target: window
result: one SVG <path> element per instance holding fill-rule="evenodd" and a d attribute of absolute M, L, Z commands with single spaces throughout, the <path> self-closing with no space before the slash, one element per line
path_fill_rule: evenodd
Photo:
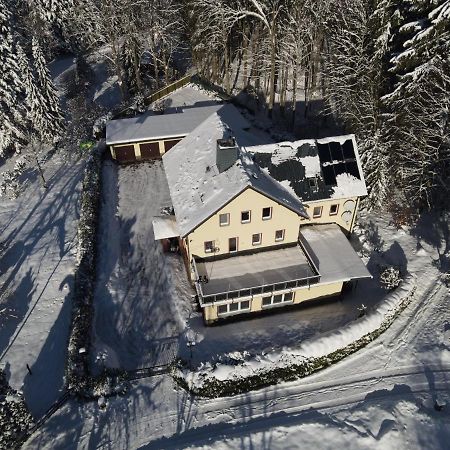
<path fill-rule="evenodd" d="M 246 310 L 250 309 L 250 302 L 251 301 L 248 300 L 240 302 L 240 309 L 242 310 Z"/>
<path fill-rule="evenodd" d="M 338 204 L 334 204 L 330 206 L 329 215 L 336 215 L 338 212 L 339 206 Z"/>
<path fill-rule="evenodd" d="M 281 230 L 276 230 L 275 235 L 275 241 L 283 241 L 284 239 L 285 230 L 283 229 Z"/>
<path fill-rule="evenodd" d="M 263 220 L 267 220 L 271 219 L 272 215 L 272 208 L 270 207 L 266 207 L 262 209 L 262 218 Z"/>
<path fill-rule="evenodd" d="M 229 213 L 219 214 L 219 220 L 220 226 L 228 226 L 230 223 L 230 217 Z"/>
<path fill-rule="evenodd" d="M 234 238 L 229 238 L 229 252 L 236 252 L 238 249 L 238 238 L 236 237 L 232 237 Z"/>
<path fill-rule="evenodd" d="M 274 304 L 281 303 L 283 300 L 283 296 L 282 294 L 278 294 L 273 296 L 273 302 Z"/>
<path fill-rule="evenodd" d="M 224 305 L 219 305 L 217 311 L 219 316 L 223 315 L 234 314 L 241 312 L 248 311 L 250 310 L 250 302 L 251 301 L 247 300 L 245 301 L 232 303 Z"/>
<path fill-rule="evenodd" d="M 322 206 L 316 206 L 318 207 L 314 207 L 313 212 L 313 218 L 320 218 L 322 214 Z"/>
<path fill-rule="evenodd" d="M 251 215 L 250 211 L 244 211 L 242 212 L 241 213 L 241 223 L 249 223 L 251 219 Z"/>
<path fill-rule="evenodd" d="M 261 233 L 257 233 L 252 235 L 252 245 L 260 245 L 262 240 L 262 235 Z"/>
<path fill-rule="evenodd" d="M 237 312 L 239 309 L 239 303 L 233 303 L 229 304 L 229 312 Z"/>
<path fill-rule="evenodd" d="M 288 292 L 283 294 L 278 294 L 271 296 L 264 296 L 262 299 L 262 306 L 263 308 L 267 307 L 278 306 L 279 305 L 293 302 L 294 297 L 294 293 L 292 292 Z"/>
<path fill-rule="evenodd" d="M 317 188 L 317 182 L 316 178 L 310 178 L 308 179 L 309 185 L 309 186 L 312 190 L 316 190 Z"/>
<path fill-rule="evenodd" d="M 204 244 L 205 253 L 213 253 L 214 251 L 214 241 L 205 241 Z"/>

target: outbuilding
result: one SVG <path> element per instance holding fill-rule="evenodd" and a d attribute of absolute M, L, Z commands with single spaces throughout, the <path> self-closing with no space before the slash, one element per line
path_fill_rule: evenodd
<path fill-rule="evenodd" d="M 121 163 L 130 163 L 143 160 L 159 159 L 182 139 L 190 133 L 208 117 L 219 109 L 222 105 L 216 102 L 210 102 L 210 104 L 201 106 L 193 105 L 166 109 L 162 115 L 151 111 L 133 118 L 110 120 L 106 126 L 106 143 L 110 149 L 112 158 Z"/>

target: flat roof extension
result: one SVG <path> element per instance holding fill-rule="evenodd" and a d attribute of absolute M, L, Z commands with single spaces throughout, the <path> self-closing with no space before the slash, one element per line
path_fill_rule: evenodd
<path fill-rule="evenodd" d="M 365 265 L 355 251 L 341 229 L 337 224 L 324 224 L 322 225 L 305 226 L 300 228 L 300 241 L 321 275 L 320 284 L 336 282 L 365 278 L 372 278 Z"/>

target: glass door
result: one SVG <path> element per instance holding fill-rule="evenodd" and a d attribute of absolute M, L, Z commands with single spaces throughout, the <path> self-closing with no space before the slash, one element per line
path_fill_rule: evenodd
<path fill-rule="evenodd" d="M 229 238 L 229 252 L 237 252 L 238 248 L 238 238 L 236 237 L 232 237 L 234 238 Z"/>

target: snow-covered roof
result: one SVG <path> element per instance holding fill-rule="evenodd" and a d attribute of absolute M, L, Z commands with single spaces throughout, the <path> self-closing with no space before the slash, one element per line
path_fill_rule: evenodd
<path fill-rule="evenodd" d="M 254 139 L 244 130 L 250 127 L 248 123 L 234 106 L 227 103 L 214 113 L 186 137 L 163 156 L 163 162 L 178 225 L 181 236 L 185 236 L 245 189 L 251 188 L 276 201 L 299 214 L 308 217 L 301 201 L 270 176 L 264 172 L 260 168 L 253 160 L 250 154 L 241 147 L 237 161 L 229 169 L 219 173 L 216 164 L 216 150 L 217 140 L 225 137 L 234 136 L 239 146 L 247 145 Z"/>
<path fill-rule="evenodd" d="M 336 199 L 368 195 L 361 164 L 354 135 L 344 135 L 319 139 L 300 140 L 293 142 L 286 142 L 257 146 L 247 147 L 246 150 L 254 155 L 255 161 L 269 174 L 295 195 L 302 201 L 312 201 L 332 198 Z"/>
<path fill-rule="evenodd" d="M 355 279 L 368 278 L 372 277 L 363 263 L 340 228 L 337 224 L 322 224 L 324 225 L 304 226 L 300 228 L 300 241 L 308 254 L 314 263 L 321 276 L 320 283 L 328 283 L 345 281 L 349 281 Z"/>
<path fill-rule="evenodd" d="M 174 137 L 184 137 L 192 131 L 209 116 L 216 111 L 221 108 L 222 105 L 213 101 L 206 101 L 204 105 L 194 105 L 172 108 L 167 109 L 164 114 L 156 114 L 152 111 L 143 114 L 132 118 L 111 120 L 106 125 L 106 145 L 120 144 L 150 140 L 154 140 Z"/>
<path fill-rule="evenodd" d="M 154 218 L 152 222 L 155 240 L 167 239 L 170 238 L 177 237 L 180 235 L 177 224 L 175 216 L 159 216 Z"/>

